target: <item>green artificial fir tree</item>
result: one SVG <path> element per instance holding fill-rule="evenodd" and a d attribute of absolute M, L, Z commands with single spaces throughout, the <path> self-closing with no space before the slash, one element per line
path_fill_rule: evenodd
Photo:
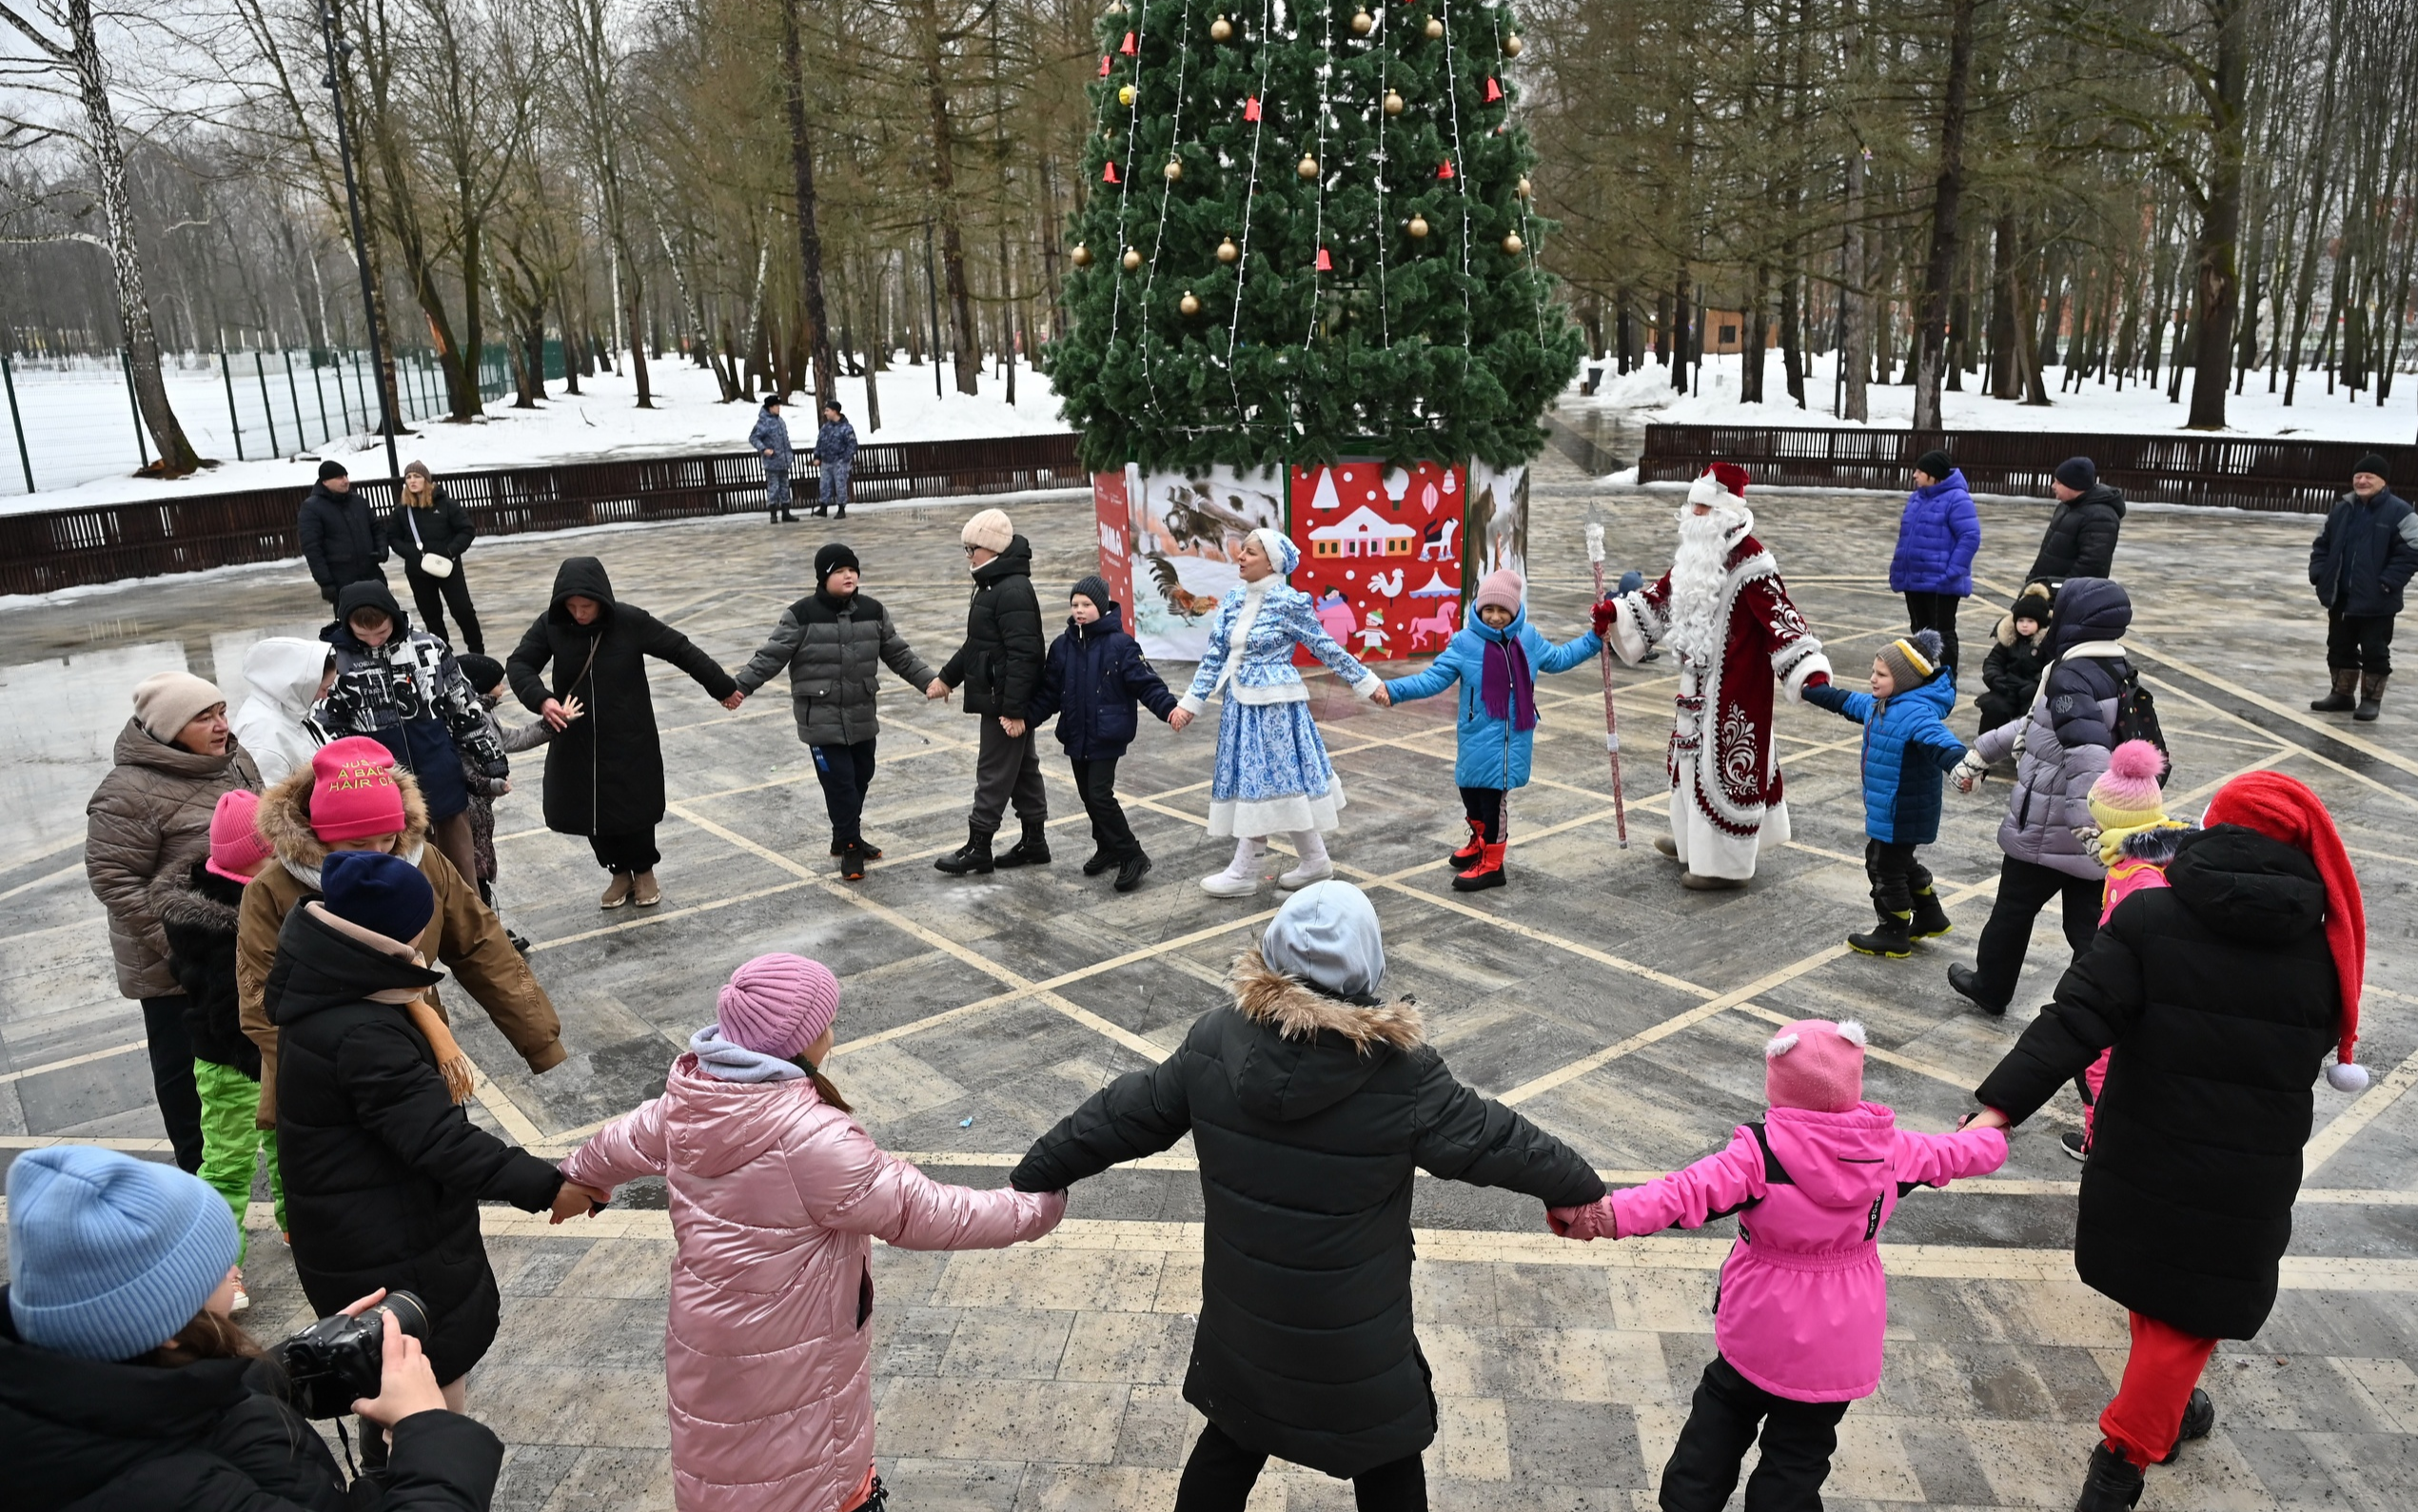
<path fill-rule="evenodd" d="M 1522 48 L 1508 6 L 1474 0 L 1333 0 L 1309 10 L 1276 0 L 1111 0 L 1100 22 L 1101 59 L 1092 88 L 1096 126 L 1085 155 L 1088 198 L 1074 220 L 1069 333 L 1048 350 L 1052 375 L 1090 466 L 1188 470 L 1329 461 L 1344 453 L 1513 466 L 1536 455 L 1544 438 L 1539 417 L 1575 373 L 1582 341 L 1536 260 L 1548 224 L 1532 213 L 1533 147 L 1511 112 L 1518 90 L 1507 74 Z"/>

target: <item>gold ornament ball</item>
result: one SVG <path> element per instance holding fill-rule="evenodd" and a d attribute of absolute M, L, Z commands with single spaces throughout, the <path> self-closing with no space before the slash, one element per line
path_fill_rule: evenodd
<path fill-rule="evenodd" d="M 1131 85 L 1128 84 L 1120 87 L 1117 95 L 1118 103 L 1122 106 L 1130 107 L 1134 103 L 1136 92 Z"/>
<path fill-rule="evenodd" d="M 1226 16 L 1220 15 L 1214 19 L 1209 28 L 1209 34 L 1212 40 L 1219 43 L 1225 43 L 1232 37 L 1234 30 L 1233 26 Z"/>
<path fill-rule="evenodd" d="M 1137 249 L 1129 247 L 1122 256 L 1122 265 L 1127 271 L 1137 271 L 1143 265 L 1143 256 Z"/>
<path fill-rule="evenodd" d="M 1406 225 L 1407 234 L 1415 240 L 1425 238 L 1429 233 L 1429 225 L 1423 216 L 1415 214 Z"/>
<path fill-rule="evenodd" d="M 1070 259 L 1076 267 L 1088 267 L 1092 263 L 1092 255 L 1087 245 L 1078 244 L 1071 248 Z"/>
<path fill-rule="evenodd" d="M 1107 8 L 1107 12 L 1111 15 L 1121 15 L 1127 13 L 1127 7 L 1122 0 L 1112 0 L 1111 4 Z"/>
<path fill-rule="evenodd" d="M 1236 245 L 1229 237 L 1222 240 L 1216 250 L 1216 257 L 1221 263 L 1229 264 L 1235 263 L 1239 257 L 1239 250 Z"/>
<path fill-rule="evenodd" d="M 1189 290 L 1184 293 L 1179 302 L 1179 308 L 1184 316 L 1190 317 L 1198 315 L 1201 309 L 1201 302 Z"/>
<path fill-rule="evenodd" d="M 1524 245 L 1521 237 L 1516 233 L 1510 233 L 1504 238 L 1502 244 L 1503 250 L 1507 254 L 1517 256 L 1524 250 Z"/>
<path fill-rule="evenodd" d="M 1319 166 L 1313 156 L 1306 154 L 1297 166 L 1297 175 L 1304 180 L 1315 180 L 1319 175 Z"/>
<path fill-rule="evenodd" d="M 1350 27 L 1355 35 L 1366 36 L 1372 30 L 1375 23 L 1372 16 L 1365 10 L 1356 12 L 1351 19 Z"/>
<path fill-rule="evenodd" d="M 1386 114 L 1398 116 L 1403 113 L 1406 108 L 1405 101 L 1398 91 L 1388 89 L 1382 104 Z"/>
<path fill-rule="evenodd" d="M 1532 191 L 1532 187 L 1529 179 L 1524 176 L 1518 180 L 1515 191 L 1518 197 L 1524 199 L 1531 197 Z"/>
<path fill-rule="evenodd" d="M 1503 54 L 1506 57 L 1517 58 L 1523 50 L 1524 45 L 1517 33 L 1505 35 L 1502 44 Z"/>
<path fill-rule="evenodd" d="M 1424 33 L 1430 40 L 1441 39 L 1445 34 L 1445 26 L 1441 19 L 1432 16 L 1425 23 Z"/>
<path fill-rule="evenodd" d="M 1170 159 L 1163 170 L 1165 179 L 1170 184 L 1178 182 L 1182 179 L 1184 170 L 1180 160 Z"/>

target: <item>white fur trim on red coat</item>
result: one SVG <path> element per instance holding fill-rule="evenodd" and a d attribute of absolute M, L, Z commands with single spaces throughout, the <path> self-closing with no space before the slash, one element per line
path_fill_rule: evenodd
<path fill-rule="evenodd" d="M 1817 650 L 1811 654 L 1802 656 L 1782 675 L 1783 693 L 1793 702 L 1803 702 L 1802 691 L 1808 678 L 1817 671 L 1828 676 L 1832 675 L 1831 664 L 1823 654 Z"/>

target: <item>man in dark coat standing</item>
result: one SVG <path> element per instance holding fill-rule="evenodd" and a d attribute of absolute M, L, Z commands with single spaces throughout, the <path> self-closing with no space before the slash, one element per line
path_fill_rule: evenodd
<path fill-rule="evenodd" d="M 1002 510 L 981 510 L 963 526 L 961 540 L 973 580 L 965 642 L 938 674 L 947 688 L 964 687 L 966 712 L 982 717 L 969 839 L 964 848 L 936 859 L 935 868 L 948 874 L 988 874 L 997 867 L 1049 864 L 1046 793 L 1028 715 L 1045 668 L 1046 645 L 1038 601 L 1031 580 L 1031 547 Z M 993 859 L 993 841 L 1011 799 L 1023 830 L 1019 843 Z"/>
<path fill-rule="evenodd" d="M 1417 1008 L 1377 995 L 1386 967 L 1379 921 L 1365 894 L 1348 884 L 1328 879 L 1294 893 L 1229 976 L 1234 1004 L 1204 1013 L 1166 1061 L 1111 1083 L 1034 1144 L 1010 1178 L 1019 1191 L 1058 1190 L 1118 1163 L 1165 1150 L 1189 1131 L 1197 1150 L 1205 1225 L 1201 1307 L 1183 1395 L 1209 1419 L 1176 1492 L 1178 1512 L 1239 1512 L 1270 1454 L 1355 1483 L 1359 1506 L 1413 1512 L 1426 1505 L 1421 1452 L 1437 1433 L 1436 1400 L 1413 1327 L 1411 1216 L 1415 1172 L 1520 1191 L 1549 1207 L 1597 1202 L 1604 1185 L 1583 1157 L 1518 1114 L 1461 1085 L 1425 1036 Z"/>
<path fill-rule="evenodd" d="M 346 469 L 339 462 L 328 459 L 318 465 L 318 480 L 302 503 L 298 516 L 298 541 L 323 599 L 332 605 L 343 587 L 356 581 L 384 581 L 381 565 L 387 558 L 388 544 L 383 525 L 365 501 L 354 495 Z"/>
<path fill-rule="evenodd" d="M 2389 647 L 2394 619 L 2403 607 L 2405 586 L 2418 567 L 2418 511 L 2388 488 L 2388 462 L 2381 454 L 2370 453 L 2355 463 L 2349 492 L 2337 501 L 2310 550 L 2310 579 L 2328 614 L 2328 661 L 2331 681 L 2330 693 L 2309 705 L 2315 712 L 2352 711 L 2355 721 L 2376 720 L 2390 670 Z"/>
<path fill-rule="evenodd" d="M 662 899 L 653 870 L 660 859 L 654 834 L 667 808 L 664 771 L 644 658 L 654 656 L 679 667 L 726 708 L 737 709 L 744 697 L 735 680 L 710 655 L 642 609 L 618 601 L 600 560 L 568 558 L 558 570 L 550 607 L 531 624 L 506 664 L 514 695 L 557 730 L 548 749 L 542 809 L 550 831 L 588 836 L 595 858 L 611 875 L 600 907 L 656 907 Z M 573 718 L 561 701 L 576 697 L 584 704 L 583 717 Z M 541 675 L 551 662 L 552 686 Z"/>
<path fill-rule="evenodd" d="M 2337 1053 L 2325 1077 L 2337 1090 L 2357 1091 L 2368 1080 L 2355 1056 L 2365 951 L 2364 910 L 2358 881 L 2330 815 L 2307 785 L 2275 772 L 2254 772 L 2231 781 L 2211 799 L 2204 829 L 2182 839 L 2165 888 L 2136 891 L 2118 906 L 2015 1048 L 1976 1090 L 1976 1126 L 2019 1124 L 2111 1048 L 2079 1194 L 2074 1261 L 2079 1279 L 2131 1311 L 2132 1348 L 2117 1394 L 2105 1411 L 2077 1512 L 2117 1512 L 2140 1499 L 2143 1470 L 2212 1430 L 2215 1406 L 2196 1384 L 2219 1339 L 2251 1339 L 2272 1310 L 2313 1115 L 2312 1087 L 2329 1048 Z"/>
<path fill-rule="evenodd" d="M 2058 501 L 2026 580 L 2060 583 L 2070 577 L 2108 579 L 2127 505 L 2119 491 L 2098 481 L 2094 461 L 2085 456 L 2063 461 L 2054 471 L 2052 488 Z"/>

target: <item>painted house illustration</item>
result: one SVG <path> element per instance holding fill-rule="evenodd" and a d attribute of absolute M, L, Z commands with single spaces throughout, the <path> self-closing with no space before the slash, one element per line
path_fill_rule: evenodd
<path fill-rule="evenodd" d="M 1386 520 L 1365 505 L 1336 522 L 1312 529 L 1307 533 L 1315 559 L 1386 558 L 1412 554 L 1420 532 L 1412 526 Z"/>

